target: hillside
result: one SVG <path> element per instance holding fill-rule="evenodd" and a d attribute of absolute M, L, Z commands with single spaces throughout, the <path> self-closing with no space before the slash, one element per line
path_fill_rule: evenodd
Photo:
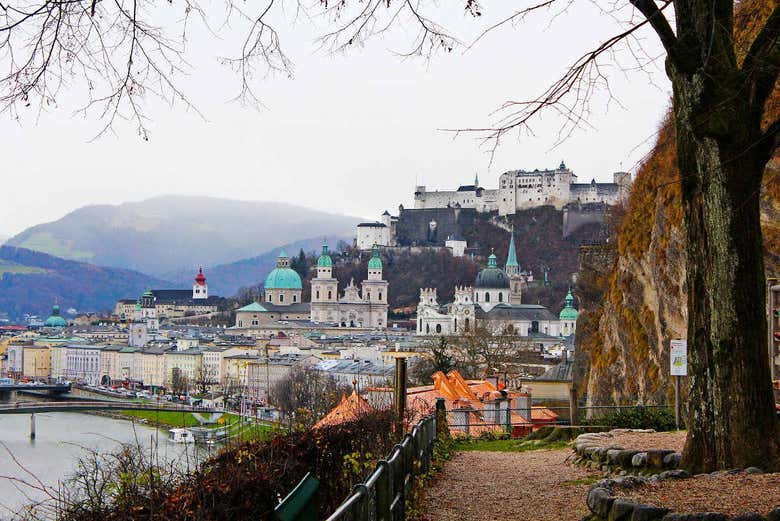
<path fill-rule="evenodd" d="M 327 236 L 351 236 L 358 219 L 275 202 L 250 202 L 203 197 L 179 196 L 163 196 L 142 201 L 112 205 L 87 206 L 74 211 L 56 221 L 32 227 L 6 241 L 8 245 L 44 252 L 58 257 L 106 266 L 132 269 L 162 277 L 172 272 L 197 269 L 198 264 L 209 266 L 250 258 L 284 244 L 303 239 Z"/>
<path fill-rule="evenodd" d="M 148 287 L 171 287 L 171 283 L 130 270 L 104 267 L 62 259 L 38 252 L 9 246 L 0 246 L 0 313 L 6 313 L 11 320 L 20 319 L 26 313 L 46 316 L 50 313 L 52 304 L 56 302 L 65 310 L 72 307 L 81 312 L 89 311 L 112 310 L 116 299 L 138 296 Z"/>
<path fill-rule="evenodd" d="M 587 295 L 588 310 L 580 315 L 577 328 L 578 351 L 582 350 L 584 365 L 581 374 L 588 374 L 587 388 L 589 400 L 603 402 L 664 402 L 670 399 L 673 391 L 669 381 L 669 339 L 685 338 L 687 331 L 683 218 L 671 116 L 667 116 L 660 130 L 654 150 L 640 168 L 621 224 L 617 232 L 617 249 L 604 255 L 600 253 L 594 258 L 610 259 L 610 264 L 600 266 L 593 258 L 584 260 L 591 268 L 584 269 L 578 285 L 578 294 Z M 776 275 L 780 258 L 780 162 L 776 156 L 765 174 L 762 192 L 762 222 L 768 274 Z M 737 36 L 741 43 L 749 42 L 778 0 L 747 0 L 742 2 L 736 16 Z M 769 109 L 776 116 L 780 110 L 780 94 L 776 87 Z"/>

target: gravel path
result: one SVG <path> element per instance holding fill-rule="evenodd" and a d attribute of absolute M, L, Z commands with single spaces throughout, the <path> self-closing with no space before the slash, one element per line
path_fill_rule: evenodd
<path fill-rule="evenodd" d="M 617 489 L 617 495 L 630 498 L 636 502 L 669 508 L 678 513 L 716 512 L 734 516 L 748 512 L 757 512 L 763 515 L 776 508 L 780 508 L 780 498 L 777 493 L 780 489 L 780 474 L 750 474 L 738 473 L 714 476 L 705 475 L 683 480 L 666 480 L 629 490 Z"/>
<path fill-rule="evenodd" d="M 552 451 L 544 450 L 524 452 L 459 452 L 446 464 L 444 469 L 434 480 L 427 492 L 423 505 L 424 519 L 428 521 L 548 521 L 552 520 L 579 521 L 587 514 L 586 497 L 592 478 L 601 476 L 592 471 L 570 465 L 567 461 L 573 454 L 570 449 Z"/>

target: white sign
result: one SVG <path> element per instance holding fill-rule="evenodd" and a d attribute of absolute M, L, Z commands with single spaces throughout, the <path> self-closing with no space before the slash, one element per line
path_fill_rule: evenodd
<path fill-rule="evenodd" d="M 670 374 L 673 376 L 687 376 L 687 340 L 683 339 L 674 339 L 669 342 L 671 347 L 670 354 L 670 361 L 671 367 Z"/>

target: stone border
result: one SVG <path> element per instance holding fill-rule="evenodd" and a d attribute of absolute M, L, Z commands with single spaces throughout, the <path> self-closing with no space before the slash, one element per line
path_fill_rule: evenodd
<path fill-rule="evenodd" d="M 672 450 L 656 450 L 626 449 L 616 444 L 611 444 L 604 446 L 595 444 L 593 440 L 600 440 L 613 437 L 618 434 L 633 433 L 655 433 L 653 429 L 615 429 L 607 432 L 587 433 L 578 436 L 574 442 L 574 450 L 577 456 L 573 463 L 601 470 L 605 472 L 616 473 L 623 475 L 630 473 L 652 475 L 668 469 L 675 469 L 680 466 L 681 454 Z"/>
<path fill-rule="evenodd" d="M 686 470 L 669 470 L 648 478 L 637 476 L 627 476 L 602 480 L 592 486 L 587 494 L 587 505 L 592 514 L 583 520 L 596 521 L 780 521 L 780 508 L 774 509 L 765 516 L 753 512 L 731 517 L 723 514 L 711 512 L 688 514 L 673 513 L 668 509 L 637 503 L 624 498 L 614 496 L 614 488 L 634 488 L 645 484 L 667 479 L 684 479 L 692 477 Z M 715 475 L 736 473 L 741 471 L 720 471 L 711 473 Z M 747 473 L 761 473 L 759 469 L 750 468 L 743 471 Z"/>

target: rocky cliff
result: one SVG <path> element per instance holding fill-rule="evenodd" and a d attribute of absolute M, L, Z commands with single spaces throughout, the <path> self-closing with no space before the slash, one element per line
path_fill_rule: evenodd
<path fill-rule="evenodd" d="M 679 181 L 674 143 L 674 130 L 670 113 L 661 126 L 654 149 L 640 168 L 624 213 L 615 231 L 614 254 L 608 257 L 608 264 L 594 267 L 593 251 L 580 254 L 581 274 L 578 285 L 584 310 L 580 316 L 577 339 L 582 367 L 579 376 L 586 387 L 590 403 L 661 403 L 669 400 L 673 392 L 669 377 L 669 339 L 686 337 L 685 256 Z M 762 193 L 762 215 L 767 275 L 777 275 L 780 250 L 780 156 L 776 156 L 766 171 Z M 737 35 L 742 50 L 751 42 L 758 29 L 779 0 L 746 0 L 738 4 L 736 17 Z M 780 89 L 776 89 L 769 108 L 772 115 L 780 114 Z"/>

